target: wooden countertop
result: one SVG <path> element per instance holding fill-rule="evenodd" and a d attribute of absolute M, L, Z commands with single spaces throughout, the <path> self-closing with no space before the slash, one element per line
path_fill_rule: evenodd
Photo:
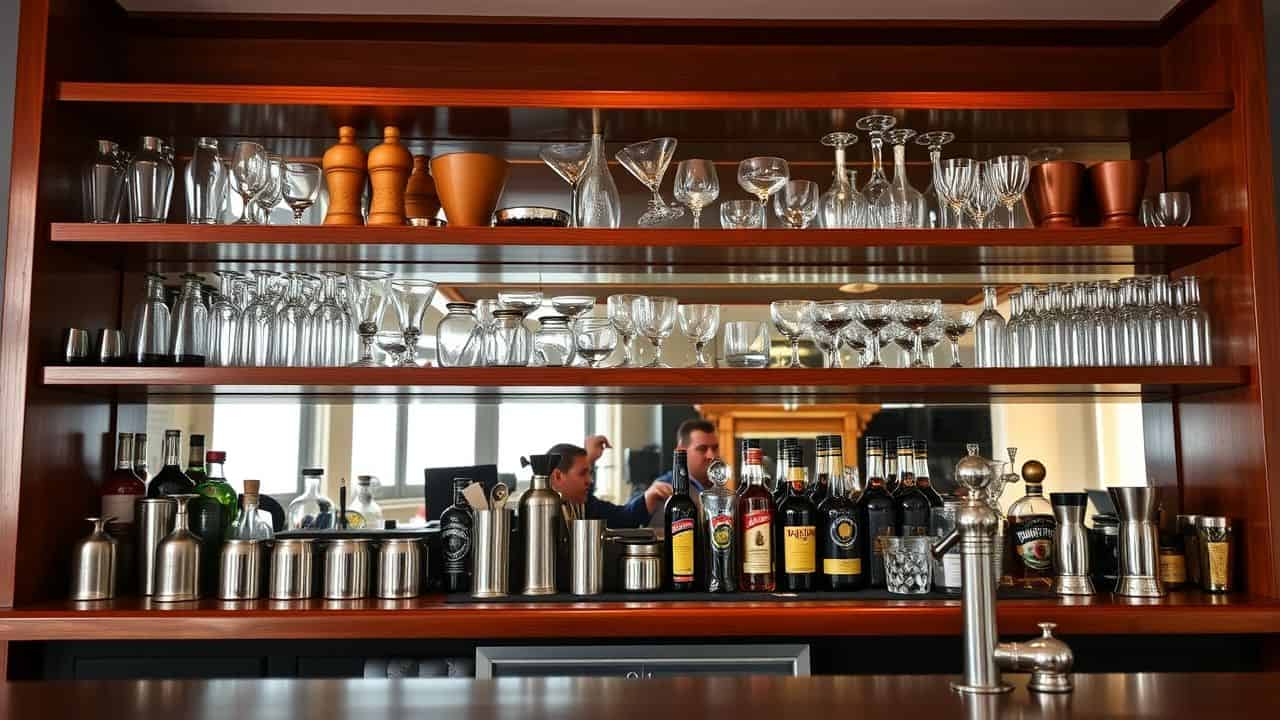
<path fill-rule="evenodd" d="M 759 719 L 826 717 L 845 712 L 864 720 L 915 718 L 981 720 L 1036 718 L 1157 718 L 1164 720 L 1273 716 L 1280 703 L 1280 673 L 1075 675 L 1076 691 L 1061 696 L 1027 692 L 1025 676 L 1006 676 L 1017 688 L 1010 694 L 984 697 L 961 696 L 950 691 L 947 676 L 716 677 L 633 680 L 607 678 L 468 680 L 421 679 L 403 680 L 272 679 L 264 680 L 150 680 L 119 682 L 14 682 L 0 685 L 0 717 L 51 720 L 105 716 L 143 720 L 235 717 L 239 720 L 263 720 L 281 718 L 388 720 L 407 718 L 582 718 L 616 720 L 663 717 Z"/>

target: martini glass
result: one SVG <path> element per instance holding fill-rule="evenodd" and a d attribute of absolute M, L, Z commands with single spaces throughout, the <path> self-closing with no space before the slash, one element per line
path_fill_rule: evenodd
<path fill-rule="evenodd" d="M 896 305 L 895 319 L 914 334 L 914 352 L 911 367 L 916 368 L 928 367 L 928 363 L 924 359 L 923 334 L 926 329 L 941 317 L 942 308 L 941 301 L 936 299 L 911 299 L 899 301 Z"/>
<path fill-rule="evenodd" d="M 926 205 L 926 223 L 929 228 L 947 228 L 951 226 L 951 217 L 948 211 L 949 207 L 938 191 L 936 177 L 931 177 L 929 185 L 922 194 Z M 941 151 L 943 146 L 952 142 L 955 138 L 954 133 L 943 130 L 934 130 L 922 134 L 914 139 L 917 144 L 927 146 L 930 154 L 931 166 L 936 172 L 941 156 Z"/>
<path fill-rule="evenodd" d="M 855 317 L 866 329 L 870 335 L 868 341 L 871 351 L 871 359 L 865 363 L 865 367 L 884 367 L 881 357 L 882 341 L 882 332 L 893 320 L 893 310 L 895 303 L 889 300 L 874 299 L 860 302 L 854 306 Z"/>
<path fill-rule="evenodd" d="M 571 186 L 570 227 L 577 226 L 577 187 L 586 167 L 590 151 L 590 145 L 585 143 L 565 143 L 542 146 L 539 157 L 559 176 Z"/>
<path fill-rule="evenodd" d="M 862 193 L 870 205 L 874 208 L 878 199 L 889 188 L 890 184 L 884 172 L 882 158 L 883 133 L 893 128 L 897 120 L 891 115 L 874 114 L 860 118 L 856 123 L 855 128 L 868 133 L 871 145 L 872 161 L 871 177 L 862 189 Z M 881 224 L 877 222 L 867 222 L 868 226 L 877 227 Z"/>
<path fill-rule="evenodd" d="M 428 280 L 397 280 L 390 284 L 393 301 L 403 335 L 405 348 L 400 363 L 401 367 L 418 367 L 416 356 L 417 343 L 426 316 L 427 310 L 436 291 L 436 283 Z"/>
<path fill-rule="evenodd" d="M 628 145 L 616 154 L 616 158 L 630 173 L 654 194 L 649 203 L 649 208 L 637 221 L 640 226 L 656 226 L 684 216 L 684 209 L 678 205 L 666 205 L 659 192 L 663 177 L 677 146 L 677 138 L 663 137 Z"/>
<path fill-rule="evenodd" d="M 351 367 L 378 367 L 379 363 L 374 359 L 373 348 L 375 339 L 386 305 L 392 273 L 383 271 L 360 271 L 350 275 L 350 284 L 348 292 L 352 316 L 358 323 L 358 330 L 362 344 L 360 357 Z"/>
<path fill-rule="evenodd" d="M 766 209 L 769 197 L 786 185 L 790 178 L 789 166 L 786 160 L 776 157 L 763 156 L 750 158 L 740 162 L 738 168 L 738 182 L 743 189 L 756 197 L 760 205 L 759 211 L 760 223 L 759 227 L 764 228 L 768 226 Z M 722 221 L 724 214 L 724 207 L 722 203 Z"/>

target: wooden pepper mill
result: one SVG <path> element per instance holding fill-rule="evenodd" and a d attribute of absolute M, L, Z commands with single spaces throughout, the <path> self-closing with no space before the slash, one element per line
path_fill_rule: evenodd
<path fill-rule="evenodd" d="M 356 133 L 354 127 L 344 125 L 339 128 L 339 142 L 325 151 L 322 161 L 326 185 L 329 193 L 329 202 L 324 221 L 325 225 L 362 225 L 361 198 L 365 182 L 366 164 L 366 155 L 356 142 Z"/>
<path fill-rule="evenodd" d="M 406 186 L 413 164 L 411 153 L 399 142 L 400 132 L 397 126 L 385 126 L 384 131 L 384 142 L 371 150 L 368 156 L 368 166 L 372 191 L 368 225 L 401 225 L 405 224 L 404 201 Z"/>
<path fill-rule="evenodd" d="M 415 155 L 413 159 L 413 168 L 405 189 L 404 204 L 404 212 L 406 217 L 410 219 L 419 218 L 432 218 L 436 216 L 440 208 L 440 202 L 435 189 L 435 184 L 428 170 L 429 157 L 422 155 Z"/>

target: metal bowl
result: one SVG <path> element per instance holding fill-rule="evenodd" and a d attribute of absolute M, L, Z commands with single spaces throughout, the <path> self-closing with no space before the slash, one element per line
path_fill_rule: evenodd
<path fill-rule="evenodd" d="M 440 218 L 430 217 L 423 217 L 421 218 L 409 218 L 408 221 L 411 226 L 418 227 L 446 227 L 448 222 Z"/>
<path fill-rule="evenodd" d="M 494 225 L 501 227 L 568 227 L 570 218 L 568 212 L 555 208 L 532 206 L 502 208 L 494 214 Z"/>

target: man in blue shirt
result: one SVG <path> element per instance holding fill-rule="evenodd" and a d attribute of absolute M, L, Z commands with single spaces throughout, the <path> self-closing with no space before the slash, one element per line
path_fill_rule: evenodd
<path fill-rule="evenodd" d="M 699 503 L 699 494 L 711 485 L 707 475 L 707 470 L 711 462 L 721 457 L 717 432 L 715 424 L 700 418 L 695 418 L 683 421 L 677 429 L 676 449 L 686 451 L 690 478 L 690 496 Z M 655 482 L 670 483 L 673 477 L 670 470 L 657 478 Z"/>
<path fill-rule="evenodd" d="M 552 487 L 559 492 L 567 503 L 586 506 L 584 517 L 592 519 L 605 519 L 607 528 L 634 528 L 646 526 L 654 512 L 661 509 L 666 498 L 672 494 L 671 484 L 656 481 L 641 494 L 637 495 L 624 505 L 616 505 L 595 497 L 593 491 L 593 471 L 595 462 L 610 444 L 603 436 L 595 436 L 587 439 L 588 449 L 565 443 L 555 445 L 547 453 L 560 455 L 560 463 L 552 472 L 549 479 Z"/>

